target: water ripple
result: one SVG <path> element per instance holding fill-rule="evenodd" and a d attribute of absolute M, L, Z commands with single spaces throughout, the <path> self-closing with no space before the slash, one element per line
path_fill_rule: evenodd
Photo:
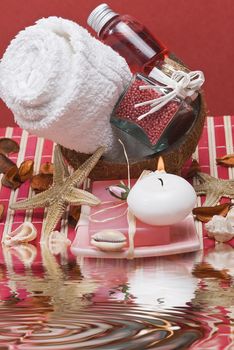
<path fill-rule="evenodd" d="M 100 303 L 88 306 L 79 311 L 75 311 L 69 310 L 63 313 L 54 311 L 50 312 L 47 307 L 43 308 L 29 309 L 19 305 L 5 306 L 3 305 L 0 310 L 0 345 L 3 350 L 5 345 L 8 350 L 25 349 L 91 349 L 102 350 L 113 349 L 117 350 L 146 349 L 175 349 L 177 348 L 182 349 L 201 337 L 201 331 L 194 321 L 192 326 L 184 326 L 176 315 L 170 321 L 170 315 L 165 314 L 164 318 L 155 311 L 144 309 L 133 305 L 110 303 Z"/>
<path fill-rule="evenodd" d="M 79 265 L 73 259 L 63 266 L 46 250 L 42 251 L 42 263 L 26 268 L 16 264 L 11 255 L 11 251 L 7 250 L 4 254 L 4 264 L 0 265 L 1 278 L 0 289 L 0 350 L 34 350 L 38 349 L 59 350 L 81 349 L 108 350 L 136 350 L 155 349 L 164 350 L 203 349 L 230 350 L 230 334 L 233 311 L 232 300 L 233 283 L 228 280 L 228 284 L 213 278 L 200 281 L 190 274 L 193 265 L 187 258 L 180 260 L 173 258 L 131 262 L 87 261 Z"/>

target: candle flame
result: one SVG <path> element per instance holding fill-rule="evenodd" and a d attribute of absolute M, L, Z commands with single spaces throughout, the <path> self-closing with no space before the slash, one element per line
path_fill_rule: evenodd
<path fill-rule="evenodd" d="M 165 167 L 164 162 L 162 157 L 160 156 L 158 160 L 157 169 L 159 171 L 165 171 Z"/>

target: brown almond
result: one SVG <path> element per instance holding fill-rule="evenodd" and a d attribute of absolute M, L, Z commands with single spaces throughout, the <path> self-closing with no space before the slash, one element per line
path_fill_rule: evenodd
<path fill-rule="evenodd" d="M 229 167 L 233 167 L 234 165 L 234 154 L 228 154 L 220 158 L 216 158 L 216 161 L 218 165 L 221 165 Z"/>
<path fill-rule="evenodd" d="M 9 138 L 0 138 L 0 153 L 7 155 L 8 154 L 14 153 L 18 153 L 19 151 L 19 144 L 15 141 Z"/>
<path fill-rule="evenodd" d="M 31 180 L 31 187 L 34 191 L 39 192 L 45 191 L 46 190 L 52 185 L 53 181 L 53 175 L 51 174 L 40 174 L 33 176 Z"/>
<path fill-rule="evenodd" d="M 53 163 L 47 162 L 42 164 L 41 164 L 40 168 L 39 173 L 44 174 L 53 174 L 54 170 L 54 166 Z"/>
<path fill-rule="evenodd" d="M 6 174 L 9 170 L 10 169 L 14 166 L 16 166 L 16 164 L 10 159 L 5 155 L 0 153 L 0 173 Z"/>
<path fill-rule="evenodd" d="M 230 202 L 228 202 L 226 203 L 211 207 L 198 207 L 193 209 L 193 213 L 196 217 L 196 219 L 206 223 L 207 222 L 211 220 L 214 215 L 220 215 L 225 217 L 233 204 Z"/>
<path fill-rule="evenodd" d="M 27 180 L 32 178 L 33 173 L 34 161 L 32 160 L 26 160 L 22 162 L 19 168 L 19 174 L 21 182 L 25 182 Z"/>
<path fill-rule="evenodd" d="M 19 170 L 17 166 L 15 165 L 6 172 L 2 179 L 2 185 L 10 188 L 15 190 L 17 188 L 22 184 L 20 178 L 19 174 Z"/>
<path fill-rule="evenodd" d="M 2 219 L 4 212 L 5 207 L 1 202 L 0 204 L 0 221 Z"/>

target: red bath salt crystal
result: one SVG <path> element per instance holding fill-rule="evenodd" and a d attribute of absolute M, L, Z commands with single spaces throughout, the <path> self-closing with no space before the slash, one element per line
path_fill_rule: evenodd
<path fill-rule="evenodd" d="M 137 118 L 146 113 L 151 109 L 150 105 L 135 107 L 136 104 L 150 100 L 155 99 L 162 95 L 154 89 L 139 90 L 139 86 L 148 85 L 143 81 L 136 79 L 128 90 L 117 109 L 116 114 L 119 118 L 132 121 L 142 128 L 148 137 L 149 140 L 152 145 L 155 145 L 161 136 L 163 132 L 171 121 L 177 112 L 180 106 L 179 102 L 173 100 L 169 102 L 163 107 L 158 111 L 148 115 L 141 120 L 137 120 Z"/>

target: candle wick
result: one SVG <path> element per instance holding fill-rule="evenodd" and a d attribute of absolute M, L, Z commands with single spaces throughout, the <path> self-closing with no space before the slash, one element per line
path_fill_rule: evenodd
<path fill-rule="evenodd" d="M 161 183 L 162 187 L 164 184 L 162 178 L 158 178 L 158 179 Z"/>

